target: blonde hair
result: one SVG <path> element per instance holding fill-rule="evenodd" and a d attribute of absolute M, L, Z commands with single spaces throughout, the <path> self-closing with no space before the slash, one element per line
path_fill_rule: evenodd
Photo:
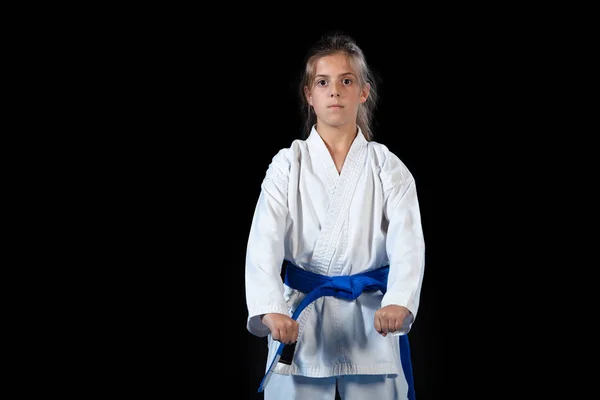
<path fill-rule="evenodd" d="M 361 88 L 368 84 L 370 87 L 370 91 L 366 101 L 358 106 L 357 124 L 360 128 L 366 140 L 371 141 L 374 135 L 373 126 L 373 115 L 377 104 L 378 94 L 375 75 L 368 65 L 364 54 L 362 50 L 357 44 L 355 40 L 346 34 L 335 33 L 322 36 L 318 42 L 310 49 L 306 57 L 305 68 L 300 81 L 300 92 L 301 110 L 304 121 L 304 134 L 306 138 L 309 135 L 313 125 L 316 123 L 316 116 L 305 96 L 304 89 L 314 79 L 316 62 L 321 58 L 337 53 L 344 53 L 349 59 L 355 68 Z"/>

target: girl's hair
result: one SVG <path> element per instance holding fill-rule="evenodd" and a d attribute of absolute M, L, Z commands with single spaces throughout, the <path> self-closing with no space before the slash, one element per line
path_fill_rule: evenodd
<path fill-rule="evenodd" d="M 304 87 L 310 87 L 315 75 L 315 67 L 317 62 L 320 58 L 341 52 L 347 55 L 355 68 L 361 87 L 367 84 L 370 85 L 370 93 L 365 102 L 359 105 L 357 120 L 357 124 L 361 129 L 364 136 L 367 141 L 372 141 L 374 134 L 372 127 L 373 121 L 373 113 L 377 103 L 378 94 L 376 85 L 375 76 L 368 65 L 364 54 L 353 38 L 345 34 L 339 33 L 333 33 L 322 37 L 309 51 L 305 60 L 305 68 L 300 81 L 300 93 L 301 111 L 304 121 L 304 134 L 306 138 L 310 134 L 312 127 L 316 122 L 316 115 L 307 100 L 304 91 Z"/>

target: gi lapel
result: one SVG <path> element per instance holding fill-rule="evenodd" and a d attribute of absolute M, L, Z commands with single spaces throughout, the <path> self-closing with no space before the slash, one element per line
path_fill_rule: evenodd
<path fill-rule="evenodd" d="M 331 263 L 342 229 L 347 219 L 351 201 L 358 181 L 366 159 L 367 142 L 359 128 L 358 134 L 352 144 L 343 166 L 341 173 L 332 186 L 333 193 L 331 193 L 330 202 L 325 220 L 315 244 L 311 265 L 316 273 L 328 275 L 332 272 L 335 276 L 335 271 L 330 271 Z M 331 164 L 337 175 L 337 171 L 329 153 L 327 153 Z M 322 143 L 326 151 L 325 144 Z"/>

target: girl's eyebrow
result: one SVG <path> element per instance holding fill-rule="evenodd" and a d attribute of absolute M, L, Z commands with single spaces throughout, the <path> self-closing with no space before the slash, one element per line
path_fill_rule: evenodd
<path fill-rule="evenodd" d="M 324 78 L 328 78 L 330 77 L 329 75 L 319 74 L 315 76 L 315 80 L 316 79 L 320 77 Z M 347 72 L 337 75 L 340 76 L 350 75 L 354 76 L 355 75 L 351 72 Z"/>

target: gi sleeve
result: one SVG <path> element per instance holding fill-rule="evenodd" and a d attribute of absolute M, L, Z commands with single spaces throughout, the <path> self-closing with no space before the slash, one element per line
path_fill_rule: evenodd
<path fill-rule="evenodd" d="M 284 290 L 281 275 L 281 270 L 284 254 L 284 237 L 288 210 L 287 195 L 290 166 L 290 159 L 287 149 L 282 149 L 274 156 L 261 185 L 261 189 L 252 220 L 247 244 L 245 270 L 246 301 L 248 310 L 247 327 L 248 331 L 256 336 L 263 337 L 270 333 L 268 328 L 261 322 L 261 315 L 268 313 L 279 313 L 291 316 L 283 294 Z"/>
<path fill-rule="evenodd" d="M 384 204 L 386 216 L 389 222 L 386 241 L 387 254 L 390 262 L 390 269 L 388 277 L 388 289 L 382 300 L 382 307 L 387 305 L 394 304 L 406 307 L 412 313 L 405 319 L 403 328 L 396 334 L 406 334 L 410 329 L 417 315 L 424 272 L 425 256 L 425 246 L 418 197 L 414 178 L 407 168 L 397 156 L 389 152 L 381 172 L 386 200 Z"/>

